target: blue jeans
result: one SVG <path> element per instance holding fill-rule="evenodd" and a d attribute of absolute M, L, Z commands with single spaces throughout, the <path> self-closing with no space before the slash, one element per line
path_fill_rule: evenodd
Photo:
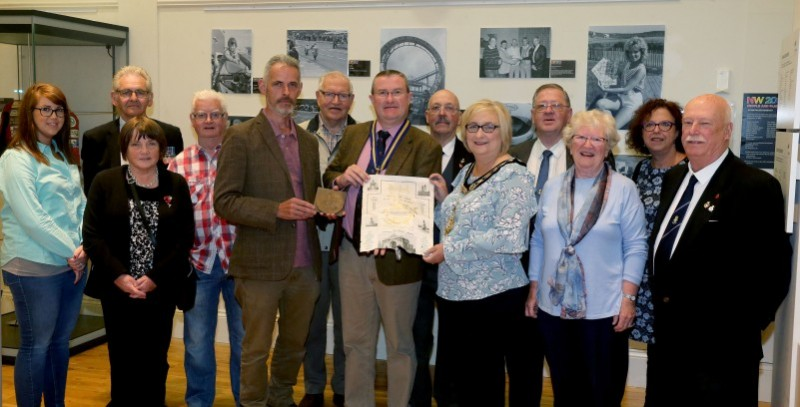
<path fill-rule="evenodd" d="M 207 274 L 195 269 L 198 277 L 195 304 L 192 309 L 184 313 L 185 370 L 187 379 L 186 402 L 189 407 L 213 407 L 215 396 L 216 378 L 215 339 L 220 291 L 225 303 L 230 346 L 230 377 L 232 393 L 237 405 L 239 405 L 239 392 L 242 340 L 244 335 L 241 308 L 234 296 L 234 281 L 225 274 L 217 257 L 211 272 Z"/>
<path fill-rule="evenodd" d="M 69 339 L 78 319 L 86 278 L 85 272 L 78 284 L 74 284 L 75 273 L 70 270 L 54 276 L 44 277 L 22 277 L 3 271 L 3 279 L 10 288 L 13 298 L 17 320 L 19 324 L 21 340 L 14 368 L 14 381 L 17 406 L 40 406 L 43 393 L 46 406 L 64 406 L 66 382 L 69 359 Z"/>

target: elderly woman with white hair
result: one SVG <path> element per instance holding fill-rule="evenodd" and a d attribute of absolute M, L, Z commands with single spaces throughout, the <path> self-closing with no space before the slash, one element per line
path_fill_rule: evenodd
<path fill-rule="evenodd" d="M 575 114 L 562 132 L 575 165 L 558 177 L 552 178 L 544 185 L 530 248 L 531 252 L 529 274 L 531 282 L 525 313 L 531 317 L 538 318 L 554 390 L 555 406 L 619 406 L 624 394 L 627 371 L 628 331 L 633 323 L 637 290 L 643 274 L 648 251 L 644 212 L 635 183 L 615 171 L 603 160 L 620 139 L 613 117 L 604 112 L 594 110 Z"/>

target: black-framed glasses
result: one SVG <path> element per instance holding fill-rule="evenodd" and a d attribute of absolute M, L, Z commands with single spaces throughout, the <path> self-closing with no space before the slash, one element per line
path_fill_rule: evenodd
<path fill-rule="evenodd" d="M 330 92 L 319 90 L 318 92 L 322 95 L 325 100 L 329 102 L 334 100 L 337 96 L 340 101 L 346 101 L 353 97 L 353 94 L 349 93 L 344 93 Z"/>
<path fill-rule="evenodd" d="M 191 117 L 196 120 L 203 121 L 207 120 L 209 117 L 213 120 L 218 120 L 226 116 L 227 114 L 223 112 L 214 111 L 209 113 L 207 112 L 196 112 L 191 114 Z"/>
<path fill-rule="evenodd" d="M 485 133 L 492 133 L 496 130 L 500 128 L 500 126 L 492 123 L 488 123 L 481 125 L 476 124 L 478 123 L 470 123 L 465 126 L 467 132 L 472 133 L 477 133 L 480 128 Z"/>
<path fill-rule="evenodd" d="M 46 107 L 37 108 L 33 108 L 33 110 L 39 110 L 41 115 L 44 117 L 50 117 L 55 113 L 58 118 L 64 118 L 66 110 L 62 107 L 59 107 L 54 109 L 48 106 L 44 106 Z"/>
<path fill-rule="evenodd" d="M 559 103 L 542 103 L 534 105 L 534 110 L 537 112 L 543 112 L 551 108 L 556 112 L 560 112 L 569 107 L 568 105 Z"/>
<path fill-rule="evenodd" d="M 669 131 L 676 123 L 669 121 L 653 122 L 651 121 L 644 124 L 643 127 L 646 131 L 650 132 L 655 130 L 657 125 L 662 131 Z"/>
<path fill-rule="evenodd" d="M 114 91 L 119 95 L 126 99 L 131 98 L 134 94 L 140 99 L 149 98 L 150 92 L 146 90 L 142 89 L 124 89 Z"/>

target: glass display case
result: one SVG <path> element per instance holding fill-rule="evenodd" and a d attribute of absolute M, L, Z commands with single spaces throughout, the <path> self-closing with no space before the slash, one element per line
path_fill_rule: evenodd
<path fill-rule="evenodd" d="M 84 131 L 112 119 L 113 113 L 110 96 L 112 78 L 115 71 L 128 63 L 128 28 L 120 26 L 34 10 L 0 10 L 0 105 L 2 112 L 0 123 L 0 154 L 4 150 L 16 124 L 15 105 L 29 86 L 36 82 L 53 83 L 64 91 L 71 109 L 76 114 L 69 120 L 72 129 L 71 144 L 73 153 L 77 154 L 81 135 Z M 85 297 L 79 320 L 70 343 L 71 351 L 76 352 L 105 340 L 105 332 L 99 302 Z M 2 358 L 5 363 L 16 356 L 19 340 L 19 333 L 10 292 L 4 287 L 0 294 L 0 332 L 2 336 Z M 0 239 L 2 239 L 2 227 L 0 223 Z"/>

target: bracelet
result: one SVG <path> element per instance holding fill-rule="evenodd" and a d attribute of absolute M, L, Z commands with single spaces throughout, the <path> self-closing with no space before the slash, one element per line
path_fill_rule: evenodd
<path fill-rule="evenodd" d="M 634 302 L 636 302 L 637 297 L 635 296 L 637 295 L 628 294 L 623 292 L 622 295 L 625 298 Z"/>

